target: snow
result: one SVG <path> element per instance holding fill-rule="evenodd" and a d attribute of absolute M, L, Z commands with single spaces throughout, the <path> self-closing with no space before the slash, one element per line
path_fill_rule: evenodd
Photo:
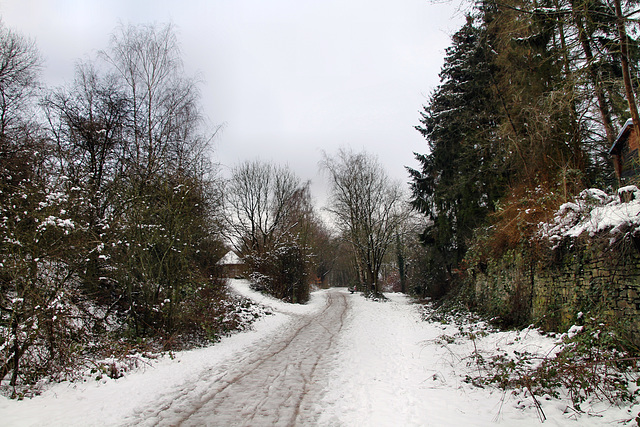
<path fill-rule="evenodd" d="M 462 425 L 485 426 L 501 425 L 536 426 L 541 424 L 531 398 L 489 388 L 481 389 L 463 381 L 465 374 L 476 369 L 470 359 L 475 350 L 482 354 L 494 354 L 498 351 L 510 353 L 527 351 L 534 354 L 549 355 L 556 349 L 556 340 L 531 329 L 518 332 L 494 332 L 473 341 L 456 337 L 452 343 L 442 342 L 441 336 L 454 337 L 459 331 L 457 326 L 421 321 L 414 305 L 409 305 L 407 297 L 397 294 L 386 294 L 392 300 L 387 303 L 376 303 L 357 296 L 351 300 L 352 308 L 349 324 L 339 343 L 343 357 L 329 383 L 329 395 L 321 405 L 326 407 L 320 420 L 320 425 L 413 426 L 443 426 Z M 631 418 L 625 409 L 609 408 L 609 404 L 597 404 L 591 408 L 583 407 L 585 411 L 607 411 L 596 417 L 574 414 L 565 403 L 553 399 L 540 402 L 548 419 L 544 424 L 576 426 L 576 417 L 581 426 L 594 426 Z M 637 405 L 633 413 L 634 417 L 640 409 Z"/>
<path fill-rule="evenodd" d="M 574 202 L 569 202 L 562 204 L 551 222 L 540 224 L 542 236 L 548 238 L 552 241 L 557 241 L 565 237 L 577 237 L 585 233 L 591 236 L 606 231 L 614 236 L 627 230 L 635 231 L 640 230 L 640 190 L 634 185 L 619 188 L 615 196 L 610 196 L 598 189 L 590 189 L 582 191 Z"/>
<path fill-rule="evenodd" d="M 529 396 L 517 395 L 490 388 L 478 388 L 463 381 L 466 374 L 478 369 L 470 360 L 474 352 L 489 354 L 499 351 L 509 353 L 527 351 L 544 355 L 552 353 L 556 347 L 556 338 L 541 335 L 536 329 L 479 334 L 470 340 L 467 336 L 483 325 L 465 324 L 466 338 L 460 333 L 460 326 L 423 321 L 417 305 L 411 304 L 408 298 L 399 294 L 387 294 L 389 302 L 373 302 L 346 290 L 316 291 L 307 305 L 287 304 L 252 291 L 246 281 L 234 280 L 231 285 L 239 293 L 270 307 L 276 314 L 259 319 L 253 330 L 228 337 L 210 347 L 168 355 L 157 360 L 144 363 L 118 380 L 106 379 L 76 383 L 52 384 L 42 395 L 21 401 L 0 398 L 2 426 L 80 426 L 127 425 L 133 414 L 140 414 L 167 398 L 167 390 L 180 389 L 187 384 L 192 388 L 206 389 L 207 384 L 200 384 L 203 378 L 211 378 L 210 372 L 236 362 L 241 355 L 257 343 L 274 339 L 296 319 L 321 313 L 331 292 L 343 292 L 348 304 L 347 316 L 331 354 L 337 354 L 322 382 L 326 387 L 325 392 L 318 395 L 313 409 L 318 413 L 317 426 L 395 426 L 508 425 L 539 426 L 540 420 Z M 617 408 L 601 402 L 583 405 L 584 413 L 576 413 L 558 399 L 539 399 L 547 418 L 545 425 L 560 426 L 632 425 L 631 421 L 640 411 L 640 406 Z"/>
<path fill-rule="evenodd" d="M 278 313 L 285 314 L 311 314 L 317 311 L 324 306 L 325 301 L 325 297 L 322 292 L 316 292 L 312 293 L 309 301 L 306 305 L 286 303 L 278 299 L 256 291 L 250 288 L 249 281 L 245 280 L 233 279 L 230 281 L 234 290 L 239 294 L 256 302 Z"/>

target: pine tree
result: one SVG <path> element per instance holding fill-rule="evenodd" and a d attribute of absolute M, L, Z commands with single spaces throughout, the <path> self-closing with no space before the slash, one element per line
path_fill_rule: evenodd
<path fill-rule="evenodd" d="M 505 168 L 505 154 L 496 133 L 499 120 L 498 108 L 494 94 L 494 81 L 490 62 L 492 54 L 483 41 L 484 29 L 475 24 L 475 19 L 469 16 L 465 25 L 453 37 L 453 44 L 447 51 L 444 65 L 441 72 L 441 84 L 436 89 L 422 112 L 421 125 L 416 127 L 427 140 L 428 154 L 415 154 L 421 165 L 421 170 L 410 169 L 413 206 L 426 215 L 432 224 L 423 232 L 423 241 L 436 249 L 434 266 L 439 266 L 436 281 L 448 282 L 453 268 L 462 260 L 474 229 L 483 223 L 487 215 L 494 210 L 494 202 L 502 196 L 508 172 Z"/>

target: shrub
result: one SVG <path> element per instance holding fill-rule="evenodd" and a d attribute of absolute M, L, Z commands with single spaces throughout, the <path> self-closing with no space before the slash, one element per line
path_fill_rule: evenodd
<path fill-rule="evenodd" d="M 253 271 L 250 275 L 251 287 L 255 290 L 263 292 L 288 302 L 297 303 L 306 303 L 309 298 L 309 262 L 305 251 L 297 242 L 287 242 L 278 245 L 273 250 L 259 254 L 255 253 L 244 257 Z"/>
<path fill-rule="evenodd" d="M 599 318 L 580 315 L 578 321 L 583 325 L 574 325 L 561 337 L 557 351 L 544 357 L 526 352 L 515 352 L 513 356 L 503 353 L 489 358 L 481 357 L 474 353 L 473 360 L 479 367 L 477 376 L 467 376 L 467 381 L 479 386 L 494 385 L 502 389 L 530 393 L 542 418 L 544 414 L 536 398 L 546 395 L 557 398 L 568 397 L 573 408 L 580 411 L 580 405 L 591 399 L 605 400 L 613 404 L 636 401 L 639 390 L 634 390 L 629 386 L 640 381 L 638 370 L 640 358 L 636 357 L 637 352 L 621 334 Z"/>

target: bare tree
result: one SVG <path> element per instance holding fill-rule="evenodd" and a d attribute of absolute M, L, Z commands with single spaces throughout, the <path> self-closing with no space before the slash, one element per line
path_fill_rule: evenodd
<path fill-rule="evenodd" d="M 214 225 L 219 210 L 217 194 L 211 192 L 216 170 L 208 155 L 209 144 L 214 135 L 204 132 L 204 120 L 200 112 L 197 79 L 185 77 L 178 41 L 171 25 L 132 25 L 119 27 L 111 39 L 110 49 L 100 55 L 114 68 L 126 96 L 130 110 L 125 132 L 127 150 L 123 154 L 124 174 L 119 220 L 123 225 L 124 236 L 121 240 L 130 244 L 112 257 L 122 264 L 119 286 L 124 289 L 137 334 L 147 335 L 153 329 L 173 330 L 178 321 L 181 302 L 204 276 L 194 265 L 206 248 L 216 251 L 217 230 Z"/>
<path fill-rule="evenodd" d="M 51 360 L 62 358 L 66 350 L 56 342 L 59 328 L 71 333 L 73 327 L 68 324 L 65 310 L 67 298 L 74 293 L 68 286 L 70 276 L 67 259 L 68 249 L 74 245 L 74 225 L 67 216 L 68 203 L 61 193 L 52 190 L 49 170 L 50 150 L 32 116 L 35 97 L 39 91 L 38 77 L 40 65 L 39 55 L 34 43 L 0 25 L 0 243 L 0 345 L 0 382 L 10 373 L 9 382 L 16 396 L 16 387 L 35 378 L 47 369 Z"/>
<path fill-rule="evenodd" d="M 12 177 L 15 185 L 16 179 L 24 178 L 26 183 L 30 174 L 36 172 L 36 166 L 38 162 L 33 158 L 43 151 L 33 146 L 38 128 L 31 121 L 31 109 L 34 105 L 40 87 L 39 78 L 41 63 L 40 55 L 34 43 L 21 35 L 9 29 L 0 21 L 0 174 L 0 186 L 8 185 L 4 178 Z M 0 199 L 8 194 L 4 188 L 0 194 Z"/>
<path fill-rule="evenodd" d="M 201 173 L 201 163 L 190 161 L 196 158 L 201 158 L 207 149 L 211 138 L 197 132 L 203 121 L 198 103 L 200 96 L 196 79 L 185 77 L 178 42 L 172 26 L 168 24 L 158 27 L 153 25 L 121 26 L 112 37 L 110 50 L 100 55 L 115 68 L 116 72 L 122 80 L 131 104 L 131 121 L 129 129 L 132 149 L 130 154 L 132 170 L 142 182 L 148 182 L 150 177 L 160 173 L 187 171 L 196 174 Z"/>
<path fill-rule="evenodd" d="M 7 133 L 20 127 L 27 119 L 26 111 L 31 105 L 31 101 L 39 88 L 38 79 L 41 61 L 37 48 L 33 42 L 8 29 L 0 21 L 0 136 L 5 137 Z"/>
<path fill-rule="evenodd" d="M 403 194 L 399 184 L 390 180 L 385 171 L 376 158 L 365 152 L 356 153 L 342 148 L 334 158 L 325 154 L 320 166 L 330 173 L 331 185 L 330 205 L 327 210 L 333 214 L 336 224 L 350 244 L 353 250 L 360 281 L 367 292 L 378 293 L 378 282 L 379 274 L 386 252 L 394 241 L 396 231 L 404 219 L 409 209 L 403 209 Z"/>
<path fill-rule="evenodd" d="M 91 229 L 103 220 L 107 205 L 113 201 L 108 192 L 113 189 L 113 182 L 122 167 L 123 153 L 126 149 L 125 126 L 129 122 L 130 104 L 116 76 L 111 75 L 101 76 L 96 70 L 93 64 L 78 64 L 75 81 L 69 89 L 59 89 L 46 96 L 42 104 L 47 116 L 51 138 L 55 143 L 60 164 L 60 173 L 68 177 L 72 186 L 81 187 L 86 190 L 90 209 L 88 221 Z"/>
<path fill-rule="evenodd" d="M 307 183 L 302 184 L 300 180 L 289 168 L 256 161 L 247 161 L 234 168 L 225 191 L 227 210 L 227 224 L 228 238 L 250 267 L 250 279 L 253 288 L 294 303 L 307 301 L 309 295 L 309 283 L 308 278 L 312 267 L 311 256 L 316 232 L 319 228 L 314 215 Z"/>
<path fill-rule="evenodd" d="M 230 239 L 240 252 L 263 252 L 269 249 L 293 227 L 292 214 L 295 210 L 293 204 L 297 200 L 297 196 L 301 190 L 301 181 L 290 169 L 256 161 L 246 161 L 233 169 L 231 178 L 225 190 L 226 196 L 228 230 Z"/>
<path fill-rule="evenodd" d="M 64 178 L 62 188 L 77 201 L 71 214 L 83 232 L 82 244 L 75 246 L 79 261 L 77 266 L 86 292 L 99 300 L 109 300 L 112 291 L 107 284 L 109 266 L 98 248 L 104 247 L 105 232 L 119 197 L 117 185 L 123 166 L 123 154 L 126 150 L 125 127 L 129 120 L 130 105 L 117 76 L 100 74 L 92 63 L 82 63 L 77 66 L 75 80 L 70 87 L 57 89 L 48 94 L 42 102 L 48 122 L 49 137 L 55 147 L 57 168 L 53 173 Z"/>

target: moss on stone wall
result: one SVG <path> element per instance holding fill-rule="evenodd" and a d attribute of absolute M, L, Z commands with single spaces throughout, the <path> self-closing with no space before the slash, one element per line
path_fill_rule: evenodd
<path fill-rule="evenodd" d="M 473 290 L 474 305 L 482 312 L 493 317 L 499 317 L 506 326 L 521 326 L 528 323 L 534 323 L 548 330 L 563 331 L 576 322 L 577 314 L 581 312 L 596 314 L 623 329 L 629 340 L 640 346 L 640 252 L 634 239 L 628 235 L 612 243 L 610 234 L 586 238 L 566 238 L 553 248 L 511 250 L 498 259 L 491 258 L 481 265 L 471 265 L 466 279 L 468 288 Z"/>
<path fill-rule="evenodd" d="M 489 258 L 482 270 L 472 269 L 472 277 L 469 284 L 473 288 L 474 304 L 480 311 L 498 320 L 505 326 L 521 326 L 529 323 L 533 301 L 533 283 L 531 271 L 531 260 L 522 250 L 508 250 L 501 259 Z"/>

